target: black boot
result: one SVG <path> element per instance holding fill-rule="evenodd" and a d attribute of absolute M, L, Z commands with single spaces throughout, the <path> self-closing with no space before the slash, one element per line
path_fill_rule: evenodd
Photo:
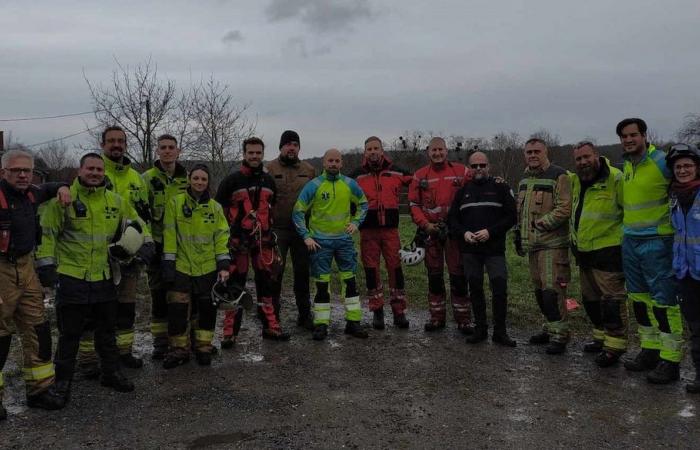
<path fill-rule="evenodd" d="M 134 384 L 128 379 L 119 371 L 117 371 L 110 374 L 103 374 L 100 381 L 102 386 L 114 388 L 113 389 L 118 392 L 130 392 L 134 390 Z"/>
<path fill-rule="evenodd" d="M 445 321 L 429 320 L 431 321 L 426 322 L 424 326 L 424 330 L 427 332 L 432 332 L 441 330 L 445 328 Z"/>
<path fill-rule="evenodd" d="M 583 346 L 583 351 L 586 353 L 598 353 L 602 352 L 603 348 L 603 342 L 595 339 L 585 343 Z"/>
<path fill-rule="evenodd" d="M 264 328 L 262 332 L 262 338 L 275 341 L 289 341 L 291 337 L 289 333 L 283 331 L 278 327 L 276 328 Z"/>
<path fill-rule="evenodd" d="M 195 356 L 196 356 L 197 363 L 201 366 L 210 366 L 212 361 L 212 354 L 208 352 L 196 352 Z"/>
<path fill-rule="evenodd" d="M 517 345 L 516 341 L 511 338 L 505 331 L 494 331 L 492 338 L 492 342 L 503 346 L 510 347 L 516 347 Z"/>
<path fill-rule="evenodd" d="M 457 327 L 461 334 L 462 334 L 466 336 L 472 336 L 475 332 L 475 328 L 469 323 L 459 323 Z"/>
<path fill-rule="evenodd" d="M 595 357 L 594 362 L 601 368 L 605 368 L 610 367 L 616 364 L 619 360 L 620 356 L 619 354 L 607 351 L 602 351 Z"/>
<path fill-rule="evenodd" d="M 353 321 L 347 320 L 345 329 L 344 333 L 352 336 L 358 338 L 368 338 L 368 333 L 362 327 L 359 321 Z"/>
<path fill-rule="evenodd" d="M 541 332 L 530 337 L 529 342 L 530 344 L 537 345 L 541 345 L 548 344 L 550 341 L 550 336 L 548 332 L 544 331 Z"/>
<path fill-rule="evenodd" d="M 180 350 L 178 351 L 172 351 L 168 353 L 165 357 L 162 365 L 164 369 L 171 369 L 179 366 L 189 362 L 189 352 L 184 350 Z"/>
<path fill-rule="evenodd" d="M 404 313 L 401 314 L 395 314 L 393 318 L 393 323 L 395 327 L 402 329 L 408 329 L 409 327 L 409 322 Z"/>
<path fill-rule="evenodd" d="M 566 350 L 566 343 L 557 341 L 551 341 L 547 347 L 546 348 L 545 352 L 550 355 L 556 355 L 564 353 Z"/>
<path fill-rule="evenodd" d="M 308 313 L 300 313 L 297 319 L 297 326 L 305 329 L 309 331 L 314 331 L 313 317 L 310 312 Z"/>
<path fill-rule="evenodd" d="M 327 328 L 328 330 L 328 326 L 324 324 L 322 324 L 315 326 L 315 327 L 312 334 L 312 339 L 317 341 L 321 341 L 325 339 L 327 337 L 328 333 Z"/>
<path fill-rule="evenodd" d="M 220 344 L 222 349 L 232 349 L 234 346 L 236 342 L 237 338 L 237 336 L 224 336 Z"/>
<path fill-rule="evenodd" d="M 696 394 L 700 393 L 700 367 L 696 365 L 696 375 L 694 381 L 692 381 L 686 384 L 685 389 L 686 387 L 686 392 Z"/>
<path fill-rule="evenodd" d="M 79 374 L 82 379 L 91 380 L 97 380 L 101 374 L 101 370 L 98 364 L 94 363 L 96 364 L 92 364 L 84 365 L 79 368 Z"/>
<path fill-rule="evenodd" d="M 658 364 L 647 376 L 647 382 L 654 384 L 666 384 L 679 380 L 679 363 L 665 360 L 661 360 Z"/>
<path fill-rule="evenodd" d="M 383 309 L 381 309 L 373 311 L 373 316 L 372 327 L 377 330 L 384 330 L 385 328 L 384 317 L 384 313 Z"/>
<path fill-rule="evenodd" d="M 63 400 L 65 406 L 70 401 L 71 381 L 69 380 L 57 380 L 54 384 L 53 388 L 56 394 L 61 396 Z"/>
<path fill-rule="evenodd" d="M 142 368 L 143 364 L 143 360 L 139 358 L 135 357 L 130 353 L 126 354 L 119 355 L 119 361 L 123 367 L 135 369 Z"/>
<path fill-rule="evenodd" d="M 6 410 L 2 404 L 2 402 L 0 402 L 0 421 L 8 419 L 7 418 L 7 412 Z"/>
<path fill-rule="evenodd" d="M 38 408 L 48 410 L 56 410 L 61 409 L 65 406 L 66 402 L 65 398 L 60 393 L 56 391 L 53 385 L 40 393 L 31 396 L 27 396 L 27 406 L 34 408 Z"/>
<path fill-rule="evenodd" d="M 487 340 L 488 336 L 488 332 L 486 328 L 476 327 L 471 335 L 466 338 L 466 343 L 473 344 L 479 343 Z"/>
<path fill-rule="evenodd" d="M 624 364 L 626 370 L 636 372 L 650 370 L 654 369 L 658 364 L 660 360 L 659 351 L 658 349 L 642 349 L 634 359 L 625 361 Z"/>

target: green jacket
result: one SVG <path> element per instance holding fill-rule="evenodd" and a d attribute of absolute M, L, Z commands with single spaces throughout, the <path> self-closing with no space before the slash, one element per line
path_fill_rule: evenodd
<path fill-rule="evenodd" d="M 572 187 L 571 241 L 573 246 L 580 252 L 588 252 L 608 247 L 621 246 L 622 239 L 623 199 L 622 201 L 623 176 L 620 170 L 611 166 L 609 160 L 600 156 L 601 168 L 600 176 L 582 192 L 582 186 L 579 176 L 574 173 L 569 175 Z"/>
<path fill-rule="evenodd" d="M 187 190 L 188 186 L 187 171 L 181 164 L 177 163 L 174 174 L 172 177 L 162 168 L 160 161 L 156 161 L 153 167 L 145 172 L 142 176 L 146 186 L 148 197 L 148 202 L 151 213 L 151 232 L 155 242 L 162 244 L 163 240 L 163 224 L 165 213 L 165 209 L 168 202 L 176 195 Z"/>
<path fill-rule="evenodd" d="M 91 188 L 84 187 L 77 178 L 70 187 L 73 204 L 64 208 L 54 198 L 43 208 L 41 217 L 42 239 L 36 253 L 36 266 L 57 265 L 57 273 L 92 282 L 112 279 L 112 275 L 108 259 L 108 247 L 118 232 L 123 219 L 137 220 L 142 224 L 146 235 L 151 236 L 144 224 L 138 217 L 131 205 L 120 196 L 102 186 Z"/>
<path fill-rule="evenodd" d="M 670 219 L 670 213 L 668 189 L 672 175 L 666 164 L 664 152 L 656 149 L 654 145 L 650 145 L 642 158 L 638 163 L 634 164 L 627 158 L 624 164 L 624 180 L 623 184 L 624 208 L 623 231 L 625 235 L 638 237 L 672 236 L 674 232 Z"/>
<path fill-rule="evenodd" d="M 555 165 L 549 164 L 540 170 L 534 171 L 526 169 L 524 178 L 519 184 L 517 201 L 518 213 L 518 229 L 521 235 L 523 250 L 530 252 L 544 249 L 569 248 L 569 220 L 571 213 L 571 195 L 570 184 L 567 173 L 564 169 Z M 535 228 L 534 223 L 540 219 L 544 225 L 540 228 Z"/>
<path fill-rule="evenodd" d="M 128 201 L 144 222 L 150 224 L 151 220 L 151 216 L 146 185 L 140 174 L 132 167 L 129 158 L 123 157 L 123 164 L 117 163 L 103 155 L 102 156 L 105 166 L 106 184 L 107 188 L 115 192 Z"/>
<path fill-rule="evenodd" d="M 165 212 L 164 229 L 164 251 L 163 260 L 168 261 L 175 261 L 175 267 L 177 271 L 190 276 L 200 276 L 219 270 L 227 269 L 230 263 L 228 243 L 230 237 L 228 224 L 221 205 L 206 194 L 198 201 L 193 198 L 188 191 L 175 195 L 167 204 Z"/>
<path fill-rule="evenodd" d="M 359 228 L 367 213 L 368 203 L 366 196 L 355 180 L 341 174 L 331 175 L 324 171 L 320 176 L 315 178 L 304 186 L 294 206 L 293 213 L 293 220 L 299 234 L 305 239 L 309 237 L 324 239 L 335 239 L 347 237 L 345 229 L 349 223 L 353 223 Z M 308 229 L 306 225 L 305 214 L 310 208 L 311 212 Z M 351 207 L 354 203 L 356 209 L 355 214 L 351 215 Z"/>

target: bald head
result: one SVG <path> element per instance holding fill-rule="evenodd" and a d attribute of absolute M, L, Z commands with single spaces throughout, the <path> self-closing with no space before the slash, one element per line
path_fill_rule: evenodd
<path fill-rule="evenodd" d="M 438 166 L 442 165 L 446 162 L 447 158 L 448 152 L 445 140 L 440 137 L 433 137 L 430 141 L 428 147 L 428 156 L 432 165 L 436 165 Z"/>
<path fill-rule="evenodd" d="M 323 162 L 323 166 L 325 171 L 329 174 L 333 175 L 337 175 L 342 167 L 342 155 L 340 151 L 334 148 L 333 148 L 326 151 L 324 155 Z"/>
<path fill-rule="evenodd" d="M 489 177 L 489 162 L 487 157 L 485 153 L 478 151 L 471 154 L 468 160 L 469 165 L 474 172 L 474 178 L 476 181 L 485 179 Z"/>

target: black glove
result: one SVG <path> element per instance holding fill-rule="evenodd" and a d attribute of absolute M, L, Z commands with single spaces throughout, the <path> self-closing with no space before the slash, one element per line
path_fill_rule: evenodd
<path fill-rule="evenodd" d="M 146 265 L 150 265 L 153 261 L 156 254 L 156 248 L 154 242 L 148 242 L 143 244 L 137 252 L 136 258 Z"/>
<path fill-rule="evenodd" d="M 161 274 L 163 282 L 169 284 L 174 282 L 176 273 L 175 265 L 175 261 L 171 260 L 163 260 L 161 266 Z"/>
<path fill-rule="evenodd" d="M 517 255 L 522 257 L 526 256 L 526 252 L 524 250 L 522 246 L 522 240 L 521 235 L 519 230 L 514 231 L 514 240 L 515 248 Z"/>
<path fill-rule="evenodd" d="M 216 268 L 217 272 L 219 272 L 223 270 L 229 270 L 231 265 L 231 260 L 229 259 L 220 259 L 222 260 L 218 260 L 216 264 Z"/>
<path fill-rule="evenodd" d="M 57 280 L 57 274 L 55 265 L 51 264 L 52 265 L 46 265 L 36 268 L 36 272 L 39 278 L 42 287 L 53 288 L 55 287 Z"/>

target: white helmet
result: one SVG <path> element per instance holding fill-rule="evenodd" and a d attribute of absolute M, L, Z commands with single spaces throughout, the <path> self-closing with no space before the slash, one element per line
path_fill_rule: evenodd
<path fill-rule="evenodd" d="M 121 224 L 118 232 L 115 236 L 112 244 L 109 245 L 109 253 L 110 257 L 122 263 L 128 264 L 136 254 L 144 243 L 145 238 L 142 227 L 138 222 L 125 219 Z"/>
<path fill-rule="evenodd" d="M 424 260 L 426 253 L 425 248 L 416 246 L 415 242 L 412 242 L 410 245 L 406 246 L 399 251 L 400 256 L 402 263 L 409 266 L 418 264 Z"/>

